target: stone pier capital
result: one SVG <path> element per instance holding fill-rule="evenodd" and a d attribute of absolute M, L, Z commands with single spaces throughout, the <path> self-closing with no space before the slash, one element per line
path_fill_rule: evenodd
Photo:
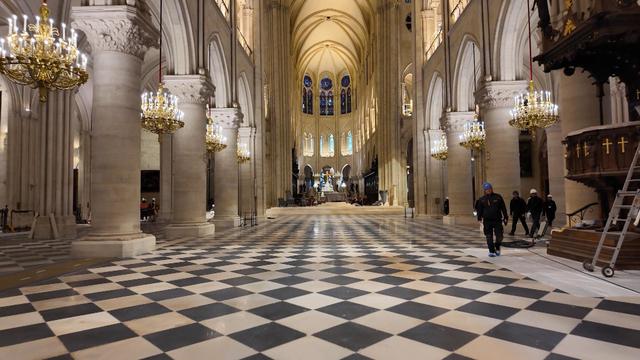
<path fill-rule="evenodd" d="M 168 75 L 163 78 L 165 87 L 171 94 L 177 96 L 180 103 L 194 104 L 203 105 L 207 103 L 209 99 L 214 93 L 214 86 L 205 75 Z"/>
<path fill-rule="evenodd" d="M 242 127 L 238 128 L 238 136 L 239 138 L 248 139 L 252 137 L 255 134 L 256 130 L 254 127 L 246 126 L 248 127 Z"/>
<path fill-rule="evenodd" d="M 475 113 L 473 112 L 446 112 L 444 119 L 444 126 L 447 133 L 456 133 L 464 131 L 465 124 L 470 120 L 472 120 Z"/>
<path fill-rule="evenodd" d="M 148 48 L 157 46 L 157 31 L 151 24 L 150 20 L 143 16 L 137 7 L 125 5 L 115 6 L 77 6 L 72 8 L 72 26 L 85 34 L 90 45 L 92 53 L 107 51 L 125 53 L 143 59 Z"/>
<path fill-rule="evenodd" d="M 510 108 L 514 106 L 514 97 L 527 91 L 528 81 L 524 80 L 519 80 L 517 81 L 492 81 L 486 82 L 477 90 L 475 95 L 478 100 L 481 109 Z"/>
<path fill-rule="evenodd" d="M 243 114 L 241 113 L 240 109 L 235 107 L 229 108 L 216 108 L 212 109 L 214 119 L 220 124 L 223 129 L 238 129 L 241 123 L 243 118 Z"/>

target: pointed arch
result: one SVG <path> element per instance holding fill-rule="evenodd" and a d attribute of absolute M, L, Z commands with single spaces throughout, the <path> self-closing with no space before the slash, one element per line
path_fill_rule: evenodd
<path fill-rule="evenodd" d="M 243 126 L 255 127 L 254 118 L 254 113 L 251 90 L 247 77 L 245 72 L 242 72 L 238 79 L 238 100 L 242 114 L 243 114 L 242 125 Z"/>
<path fill-rule="evenodd" d="M 474 80 L 475 82 L 475 87 L 478 88 L 478 83 L 481 77 L 482 70 L 481 67 L 481 55 L 479 50 L 478 43 L 470 34 L 466 34 L 463 38 L 458 53 L 456 64 L 454 82 L 454 103 L 457 111 L 469 111 L 474 109 Z M 474 66 L 475 68 L 475 80 L 474 77 Z M 474 62 L 474 55 L 475 57 L 475 65 Z"/>
<path fill-rule="evenodd" d="M 444 85 L 442 77 L 437 72 L 433 76 L 429 86 L 427 101 L 428 106 L 426 107 L 427 115 L 426 113 L 427 125 L 426 123 L 428 129 L 440 129 L 441 126 L 440 121 L 444 108 L 443 109 L 444 99 Z"/>
<path fill-rule="evenodd" d="M 215 87 L 215 93 L 214 95 L 216 107 L 228 107 L 232 105 L 231 100 L 229 74 L 225 52 L 219 34 L 215 33 L 212 37 L 209 43 L 209 61 L 210 77 L 212 82 Z"/>

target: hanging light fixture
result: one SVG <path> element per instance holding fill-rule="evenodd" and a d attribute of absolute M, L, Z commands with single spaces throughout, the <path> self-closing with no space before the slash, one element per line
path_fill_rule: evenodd
<path fill-rule="evenodd" d="M 251 160 L 251 155 L 247 144 L 242 144 L 238 143 L 237 148 L 237 162 L 240 164 L 245 163 Z"/>
<path fill-rule="evenodd" d="M 459 135 L 460 145 L 470 150 L 482 150 L 484 147 L 486 139 L 486 134 L 484 122 L 479 120 L 479 107 L 476 103 L 473 119 L 468 121 L 465 125 L 463 133 Z M 473 45 L 472 53 L 473 57 L 473 67 L 474 71 L 473 83 L 474 95 L 476 92 L 476 84 L 477 80 L 475 50 L 475 43 L 472 43 Z"/>
<path fill-rule="evenodd" d="M 27 15 L 22 15 L 22 23 L 20 27 L 18 16 L 14 15 L 8 19 L 8 34 L 6 38 L 0 39 L 0 73 L 17 84 L 30 86 L 39 89 L 39 97 L 41 102 L 47 102 L 48 90 L 68 90 L 73 89 L 87 82 L 88 78 L 87 65 L 87 57 L 78 50 L 77 45 L 78 35 L 72 28 L 67 35 L 66 23 L 61 23 L 62 33 L 54 25 L 54 20 L 49 18 L 49 10 L 46 0 L 43 0 L 39 9 L 40 15 L 35 17 L 36 23 L 29 24 Z"/>
<path fill-rule="evenodd" d="M 529 42 L 530 79 L 528 92 L 515 97 L 515 105 L 511 112 L 511 120 L 509 120 L 509 125 L 522 131 L 527 131 L 534 137 L 537 130 L 546 128 L 554 124 L 559 120 L 558 111 L 558 106 L 552 102 L 552 94 L 548 91 L 536 91 L 533 80 L 533 65 L 531 35 L 531 17 L 529 12 L 528 20 Z M 530 0 L 527 0 L 528 8 L 530 10 Z"/>
<path fill-rule="evenodd" d="M 474 114 L 473 120 L 468 121 L 465 125 L 464 130 L 462 134 L 460 134 L 460 145 L 468 149 L 473 150 L 480 150 L 484 148 L 486 139 L 486 133 L 484 124 L 485 123 L 479 120 L 478 109 L 476 105 L 476 110 Z"/>
<path fill-rule="evenodd" d="M 185 114 L 179 110 L 177 96 L 171 95 L 164 89 L 162 81 L 162 40 L 163 18 L 163 1 L 160 0 L 160 46 L 158 79 L 159 83 L 157 93 L 148 92 L 142 93 L 141 114 L 141 124 L 144 129 L 159 135 L 173 133 L 184 126 L 183 118 Z"/>
<path fill-rule="evenodd" d="M 213 114 L 213 110 L 207 103 L 207 114 L 206 137 L 206 147 L 208 152 L 211 153 L 219 152 L 227 148 L 227 138 L 222 134 L 221 127 L 216 121 Z"/>
<path fill-rule="evenodd" d="M 442 161 L 447 160 L 448 156 L 448 152 L 447 139 L 445 134 L 442 134 L 441 139 L 439 140 L 435 140 L 434 142 L 434 146 L 432 146 L 431 151 L 431 156 L 436 159 Z"/>

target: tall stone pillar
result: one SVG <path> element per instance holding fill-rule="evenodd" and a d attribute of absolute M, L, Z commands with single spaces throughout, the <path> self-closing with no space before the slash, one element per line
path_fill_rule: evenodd
<path fill-rule="evenodd" d="M 39 110 L 39 137 L 36 141 L 37 147 L 37 172 L 36 189 L 38 202 L 36 210 L 38 214 L 33 234 L 34 238 L 42 240 L 60 237 L 67 238 L 76 238 L 76 226 L 73 211 L 73 115 L 73 94 L 68 91 L 57 91 L 51 93 L 46 103 L 40 103 Z"/>
<path fill-rule="evenodd" d="M 72 243 L 72 254 L 79 257 L 129 257 L 148 252 L 155 248 L 155 237 L 141 232 L 139 219 L 141 138 L 140 115 L 140 89 L 142 60 L 147 45 L 152 43 L 148 37 L 147 27 L 134 6 L 85 6 L 72 8 L 74 27 L 84 32 L 92 48 L 91 60 L 93 64 L 93 100 L 91 184 L 91 197 L 92 225 L 90 233 L 83 238 Z"/>
<path fill-rule="evenodd" d="M 449 112 L 445 114 L 447 129 L 447 139 L 448 147 L 447 172 L 449 207 L 450 211 L 449 215 L 443 218 L 443 223 L 450 224 L 471 223 L 474 221 L 473 216 L 473 206 L 476 199 L 473 199 L 471 163 L 471 155 L 469 150 L 459 145 L 459 138 L 464 130 L 464 125 L 473 118 L 474 112 Z"/>
<path fill-rule="evenodd" d="M 223 228 L 236 227 L 240 225 L 239 208 L 238 204 L 239 198 L 239 166 L 237 162 L 237 150 L 238 128 L 242 115 L 238 108 L 217 108 L 213 110 L 216 121 L 221 125 L 223 135 L 227 138 L 228 144 L 227 148 L 215 154 L 215 163 L 214 177 L 215 209 L 215 215 L 213 221 L 218 228 Z"/>
<path fill-rule="evenodd" d="M 239 196 L 240 200 L 239 205 L 239 213 L 244 216 L 250 216 L 253 211 L 255 211 L 255 186 L 254 163 L 256 155 L 256 151 L 253 147 L 255 134 L 255 128 L 251 127 L 240 127 L 238 130 L 238 143 L 247 145 L 251 153 L 251 160 L 245 163 L 239 165 Z"/>
<path fill-rule="evenodd" d="M 424 130 L 425 148 L 429 149 L 426 155 L 427 171 L 427 190 L 426 194 L 427 200 L 427 214 L 431 216 L 438 216 L 443 214 L 443 204 L 445 196 L 444 187 L 444 167 L 446 163 L 440 160 L 435 159 L 431 157 L 430 149 L 434 143 L 442 138 L 443 131 L 439 129 Z"/>
<path fill-rule="evenodd" d="M 171 93 L 179 98 L 181 109 L 184 113 L 185 126 L 173 134 L 172 151 L 173 160 L 172 165 L 173 174 L 172 191 L 172 205 L 171 224 L 164 229 L 168 237 L 189 236 L 203 236 L 213 234 L 215 226 L 206 221 L 206 149 L 205 145 L 206 123 L 206 100 L 213 94 L 213 87 L 204 75 L 176 75 L 165 77 L 165 86 Z"/>
<path fill-rule="evenodd" d="M 520 191 L 521 186 L 520 175 L 519 146 L 519 131 L 509 125 L 508 121 L 511 117 L 510 112 L 514 104 L 514 96 L 527 91 L 527 81 L 493 81 L 485 83 L 478 91 L 476 95 L 479 99 L 481 114 L 481 119 L 484 123 L 487 136 L 485 149 L 486 159 L 486 180 L 492 184 L 495 192 L 500 194 L 508 200 L 513 190 Z"/>
<path fill-rule="evenodd" d="M 549 191 L 557 205 L 556 218 L 554 222 L 554 226 L 564 226 L 567 220 L 565 215 L 566 211 L 565 186 L 565 177 L 566 169 L 564 147 L 562 143 L 563 138 L 560 124 L 558 123 L 546 129 L 547 143 L 547 153 L 549 185 Z"/>
<path fill-rule="evenodd" d="M 160 139 L 160 196 L 158 221 L 163 222 L 169 222 L 172 217 L 172 212 L 173 188 L 172 184 L 173 180 L 173 172 L 172 168 L 173 156 L 172 148 L 173 144 L 173 134 L 163 134 Z"/>
<path fill-rule="evenodd" d="M 595 126 L 599 125 L 599 106 L 596 95 L 596 86 L 592 84 L 592 80 L 588 78 L 587 74 L 577 72 L 570 77 L 563 75 L 560 76 L 560 81 L 559 100 L 558 100 L 560 120 L 563 139 L 571 132 L 591 126 Z M 587 204 L 599 201 L 597 194 L 594 189 L 572 180 L 565 179 L 565 205 L 567 211 L 574 211 Z M 592 213 L 587 214 L 588 219 L 600 219 L 600 213 L 598 208 Z M 557 217 L 563 216 L 558 212 Z"/>

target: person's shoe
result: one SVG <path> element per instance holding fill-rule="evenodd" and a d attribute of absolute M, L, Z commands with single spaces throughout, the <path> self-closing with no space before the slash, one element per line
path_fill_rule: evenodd
<path fill-rule="evenodd" d="M 502 255 L 500 254 L 502 253 L 498 250 L 499 251 L 496 251 L 495 255 L 498 256 Z"/>
<path fill-rule="evenodd" d="M 488 256 L 491 257 L 496 257 L 496 254 L 492 252 L 490 252 Z"/>

